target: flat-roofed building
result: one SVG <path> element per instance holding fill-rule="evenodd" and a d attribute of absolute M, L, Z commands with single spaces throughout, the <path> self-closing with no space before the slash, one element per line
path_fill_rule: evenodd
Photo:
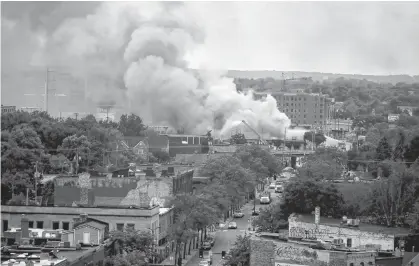
<path fill-rule="evenodd" d="M 254 93 L 255 99 L 262 99 L 268 95 L 270 95 L 276 99 L 278 108 L 282 112 L 286 114 L 290 118 L 293 125 L 303 126 L 306 125 L 314 125 L 324 127 L 331 117 L 331 106 L 333 106 L 334 99 L 327 97 L 327 95 L 300 92 L 294 93 L 290 93 L 271 91 L 272 92 Z"/>

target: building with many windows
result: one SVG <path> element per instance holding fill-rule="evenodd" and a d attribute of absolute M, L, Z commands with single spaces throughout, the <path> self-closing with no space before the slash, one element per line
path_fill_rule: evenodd
<path fill-rule="evenodd" d="M 16 106 L 7 106 L 1 105 L 1 113 L 9 113 L 16 112 Z"/>
<path fill-rule="evenodd" d="M 290 118 L 293 125 L 300 126 L 305 126 L 307 125 L 324 127 L 332 116 L 330 110 L 334 100 L 330 98 L 326 95 L 300 92 L 293 93 L 277 92 L 273 92 L 267 93 L 255 93 L 254 96 L 257 99 L 261 99 L 265 97 L 269 94 L 276 99 L 279 111 L 283 112 Z"/>

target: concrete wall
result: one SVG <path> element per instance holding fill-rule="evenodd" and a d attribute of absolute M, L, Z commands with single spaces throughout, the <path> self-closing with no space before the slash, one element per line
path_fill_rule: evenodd
<path fill-rule="evenodd" d="M 325 225 L 317 225 L 313 223 L 309 223 L 301 222 L 295 219 L 291 218 L 289 220 L 289 237 L 300 238 L 314 238 L 324 240 L 338 239 L 342 239 L 346 246 L 350 238 L 352 242 L 352 247 L 356 247 L 368 245 L 381 245 L 381 250 L 394 250 L 394 235 L 389 235 L 380 233 L 376 233 L 361 231 L 358 229 L 354 229 L 335 226 Z"/>
<path fill-rule="evenodd" d="M 137 230 L 151 228 L 152 224 L 158 222 L 159 218 L 159 207 L 155 207 L 152 209 L 138 209 L 94 208 L 62 207 L 46 207 L 24 206 L 5 206 L 1 205 L 1 212 L 2 220 L 9 220 L 9 228 L 14 227 L 20 228 L 21 222 L 21 214 L 25 214 L 29 221 L 35 221 L 35 227 L 36 225 L 36 221 L 44 221 L 44 229 L 51 229 L 53 221 L 60 221 L 60 228 L 62 228 L 62 222 L 70 222 L 70 229 L 73 229 L 74 222 L 74 218 L 78 218 L 81 214 L 86 213 L 89 217 L 108 223 L 110 231 L 116 230 L 116 224 L 122 223 L 126 226 L 128 223 L 133 224 Z"/>

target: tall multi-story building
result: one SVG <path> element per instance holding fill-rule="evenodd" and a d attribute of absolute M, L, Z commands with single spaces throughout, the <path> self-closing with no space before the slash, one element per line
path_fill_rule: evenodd
<path fill-rule="evenodd" d="M 273 91 L 268 93 L 255 93 L 254 96 L 257 99 L 261 99 L 269 94 L 276 99 L 278 108 L 282 112 L 283 112 L 290 118 L 293 125 L 300 126 L 315 126 L 324 127 L 332 116 L 330 111 L 332 104 L 333 106 L 334 99 L 327 97 L 327 95 L 299 92 L 294 93 L 278 92 Z"/>

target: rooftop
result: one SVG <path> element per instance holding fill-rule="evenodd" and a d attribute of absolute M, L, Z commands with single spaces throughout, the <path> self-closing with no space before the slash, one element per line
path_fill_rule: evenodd
<path fill-rule="evenodd" d="M 393 235 L 405 235 L 409 233 L 409 230 L 406 228 L 396 228 L 377 225 L 368 224 L 360 223 L 359 227 L 353 228 L 355 227 L 350 227 L 351 229 L 356 230 L 367 232 L 375 233 L 379 233 Z M 341 220 L 340 219 L 321 217 L 320 220 L 320 224 L 324 225 L 340 227 L 342 225 L 340 224 Z M 314 215 L 298 215 L 298 220 L 302 222 L 310 223 L 314 223 Z"/>
<path fill-rule="evenodd" d="M 161 215 L 165 214 L 171 210 L 173 208 L 160 208 L 159 211 L 159 215 Z"/>
<path fill-rule="evenodd" d="M 38 266 L 51 265 L 51 263 L 57 264 L 62 263 L 66 261 L 66 258 L 61 258 L 63 259 L 48 259 L 40 260 L 39 262 L 35 262 L 35 260 L 33 266 Z M 2 265 L 9 265 L 9 262 L 12 262 L 12 265 L 15 266 L 26 266 L 26 264 L 24 260 L 20 261 L 14 260 L 16 259 L 12 259 L 7 261 L 2 262 Z"/>
<path fill-rule="evenodd" d="M 56 254 L 60 257 L 65 257 L 70 263 L 93 252 L 97 251 L 99 249 L 103 247 L 93 247 L 91 248 L 82 248 L 81 250 L 71 251 L 60 251 Z"/>

